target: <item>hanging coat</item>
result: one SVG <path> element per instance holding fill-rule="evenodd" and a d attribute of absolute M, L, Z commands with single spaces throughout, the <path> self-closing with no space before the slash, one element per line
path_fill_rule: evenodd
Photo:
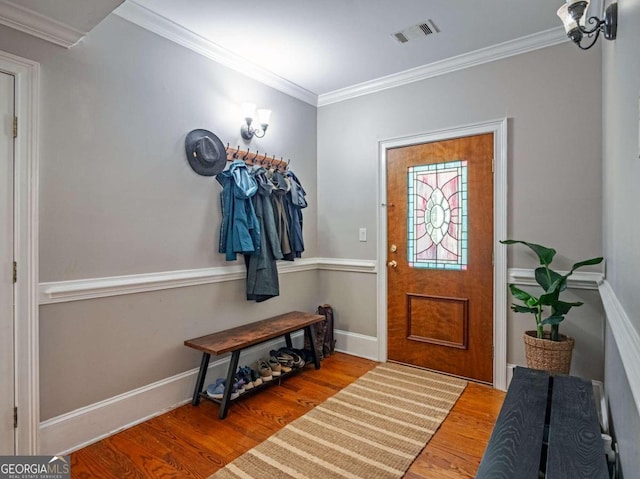
<path fill-rule="evenodd" d="M 240 160 L 235 160 L 228 169 L 215 176 L 223 188 L 221 193 L 222 211 L 223 219 L 220 232 L 219 252 L 226 254 L 226 261 L 234 261 L 237 257 L 236 253 L 251 254 L 260 254 L 260 229 L 251 198 L 255 195 L 258 188 L 256 181 L 249 174 L 246 164 Z"/>
<path fill-rule="evenodd" d="M 285 173 L 290 185 L 290 189 L 286 196 L 288 203 L 290 243 L 293 254 L 296 258 L 300 258 L 304 250 L 303 229 L 302 209 L 307 207 L 306 194 L 297 177 L 293 172 L 289 171 Z"/>
<path fill-rule="evenodd" d="M 279 295 L 279 284 L 276 260 L 282 259 L 283 257 L 275 221 L 274 213 L 270 196 L 274 187 L 267 179 L 263 167 L 251 172 L 258 185 L 257 194 L 252 198 L 261 233 L 260 255 L 245 255 L 247 270 L 247 300 L 264 301 Z"/>
<path fill-rule="evenodd" d="M 270 181 L 274 186 L 271 197 L 275 218 L 276 227 L 280 241 L 283 259 L 289 261 L 293 261 L 295 257 L 294 253 L 291 247 L 290 239 L 289 212 L 289 201 L 286 199 L 290 186 L 283 174 L 276 170 L 271 173 Z"/>

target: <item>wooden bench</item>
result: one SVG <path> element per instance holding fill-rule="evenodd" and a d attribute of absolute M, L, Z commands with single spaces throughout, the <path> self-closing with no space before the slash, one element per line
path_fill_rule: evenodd
<path fill-rule="evenodd" d="M 542 477 L 549 479 L 609 479 L 600 427 L 591 382 L 577 377 L 557 375 L 552 377 L 545 371 L 517 367 L 477 473 L 476 479 L 538 479 Z"/>
<path fill-rule="evenodd" d="M 192 404 L 197 407 L 202 396 L 220 404 L 219 418 L 224 419 L 227 415 L 232 388 L 226 386 L 222 400 L 215 400 L 209 397 L 203 389 L 209 362 L 212 355 L 217 356 L 228 352 L 232 353 L 225 385 L 233 384 L 241 351 L 245 349 L 284 335 L 287 347 L 292 347 L 291 333 L 298 330 L 304 329 L 311 340 L 311 344 L 315 346 L 315 329 L 310 326 L 325 319 L 322 315 L 294 311 L 256 322 L 208 335 L 184 341 L 184 345 L 201 351 L 203 355 L 194 391 Z M 314 346 L 312 348 L 313 361 L 316 369 L 320 368 L 319 356 Z M 253 391 L 263 388 L 261 386 L 250 390 Z M 265 386 L 272 383 L 268 382 Z"/>

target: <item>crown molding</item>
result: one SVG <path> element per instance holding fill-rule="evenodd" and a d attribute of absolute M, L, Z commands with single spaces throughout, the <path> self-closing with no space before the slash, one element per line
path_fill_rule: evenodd
<path fill-rule="evenodd" d="M 403 85 L 501 59 L 559 44 L 567 40 L 563 27 L 559 27 L 526 36 L 510 41 L 488 47 L 408 70 L 319 95 L 317 105 L 319 107 Z"/>
<path fill-rule="evenodd" d="M 0 23 L 7 26 L 66 48 L 70 48 L 84 37 L 87 33 L 75 29 L 67 25 L 5 0 L 0 0 Z"/>
<path fill-rule="evenodd" d="M 114 13 L 124 19 L 206 57 L 264 84 L 312 105 L 317 106 L 317 95 L 284 78 L 245 59 L 229 51 L 186 28 L 146 8 L 132 0 L 128 0 L 117 8 Z"/>

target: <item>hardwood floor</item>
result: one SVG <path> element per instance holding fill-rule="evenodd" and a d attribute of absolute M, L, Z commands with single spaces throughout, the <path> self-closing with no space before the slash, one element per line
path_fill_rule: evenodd
<path fill-rule="evenodd" d="M 311 409 L 374 367 L 377 362 L 337 353 L 323 360 L 321 370 L 309 369 L 259 393 L 233 403 L 225 420 L 218 420 L 218 406 L 206 400 L 197 407 L 186 405 L 126 430 L 71 454 L 73 479 L 174 478 L 206 478 L 235 458 L 264 440 L 282 427 Z M 441 427 L 405 475 L 407 479 L 436 478 L 440 479 L 473 478 L 504 398 L 504 393 L 482 385 L 470 383 Z"/>

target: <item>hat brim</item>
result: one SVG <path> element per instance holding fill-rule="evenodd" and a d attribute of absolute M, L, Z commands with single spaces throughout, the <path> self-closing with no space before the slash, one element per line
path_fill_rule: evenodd
<path fill-rule="evenodd" d="M 210 131 L 203 129 L 194 129 L 188 133 L 185 139 L 185 149 L 188 162 L 193 170 L 198 174 L 204 176 L 212 176 L 216 175 L 224 170 L 227 160 L 225 147 L 219 138 Z M 213 142 L 214 146 L 214 157 L 206 159 L 201 156 L 196 154 L 196 146 L 201 139 L 206 136 L 210 138 Z"/>

